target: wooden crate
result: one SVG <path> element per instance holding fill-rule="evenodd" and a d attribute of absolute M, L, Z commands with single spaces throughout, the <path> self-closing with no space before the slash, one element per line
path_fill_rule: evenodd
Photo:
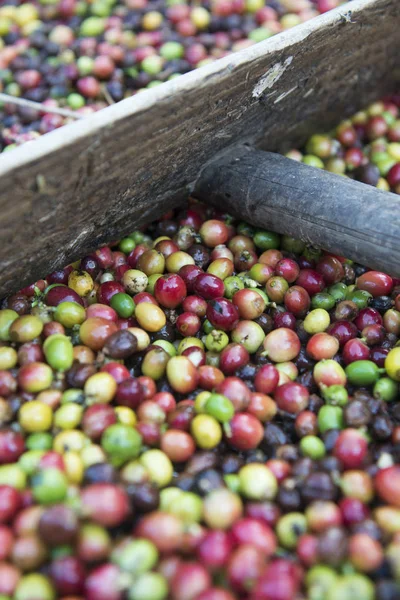
<path fill-rule="evenodd" d="M 266 149 L 280 151 L 302 143 L 312 132 L 327 130 L 342 118 L 397 87 L 400 81 L 400 12 L 397 0 L 354 0 L 348 4 L 275 37 L 108 108 L 85 119 L 66 126 L 16 150 L 0 156 L 1 187 L 0 192 L 0 294 L 4 295 L 91 251 L 102 243 L 124 234 L 180 202 L 186 197 L 203 166 L 220 152 L 239 142 Z"/>

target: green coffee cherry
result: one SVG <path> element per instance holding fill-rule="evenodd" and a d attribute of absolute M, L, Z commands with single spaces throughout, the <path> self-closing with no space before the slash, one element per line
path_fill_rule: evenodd
<path fill-rule="evenodd" d="M 46 452 L 43 450 L 30 450 L 21 455 L 18 461 L 18 463 L 23 470 L 28 476 L 33 475 L 34 472 L 37 471 L 41 459 Z"/>
<path fill-rule="evenodd" d="M 232 299 L 235 293 L 245 287 L 243 281 L 237 276 L 229 276 L 224 280 L 225 294 L 224 294 L 228 299 Z"/>
<path fill-rule="evenodd" d="M 85 101 L 84 97 L 77 93 L 72 93 L 68 95 L 67 100 L 68 105 L 74 110 L 77 110 L 85 105 Z"/>
<path fill-rule="evenodd" d="M 236 474 L 226 474 L 228 475 L 224 475 L 224 480 L 228 488 L 233 492 L 237 494 L 241 493 L 240 492 L 240 480 L 238 475 Z"/>
<path fill-rule="evenodd" d="M 171 503 L 168 511 L 180 518 L 185 524 L 196 523 L 201 521 L 203 513 L 203 501 L 198 495 L 191 492 L 182 492 L 175 500 Z"/>
<path fill-rule="evenodd" d="M 256 247 L 263 251 L 270 249 L 276 249 L 280 247 L 280 243 L 281 237 L 280 235 L 274 232 L 265 230 L 257 230 L 253 238 L 254 243 Z"/>
<path fill-rule="evenodd" d="M 306 247 L 305 243 L 302 241 L 287 235 L 283 235 L 281 239 L 281 249 L 296 254 L 302 254 Z"/>
<path fill-rule="evenodd" d="M 342 429 L 344 425 L 343 418 L 343 412 L 341 406 L 334 406 L 326 405 L 321 407 L 318 414 L 318 423 L 319 431 L 323 433 L 331 429 Z"/>
<path fill-rule="evenodd" d="M 125 254 L 129 254 L 136 246 L 136 245 L 133 239 L 129 237 L 126 237 L 121 240 L 119 244 L 119 250 Z"/>
<path fill-rule="evenodd" d="M 48 578 L 41 574 L 37 573 L 32 573 L 30 574 L 26 574 L 22 576 L 18 583 L 13 596 L 14 600 L 56 600 L 56 592 L 52 584 Z"/>
<path fill-rule="evenodd" d="M 382 371 L 374 362 L 367 360 L 359 360 L 350 364 L 344 369 L 349 382 L 353 385 L 360 386 L 369 386 L 375 384 L 378 380 Z"/>
<path fill-rule="evenodd" d="M 174 487 L 167 487 L 160 491 L 160 499 L 159 510 L 169 512 L 170 508 L 174 503 L 184 492 L 180 488 Z"/>
<path fill-rule="evenodd" d="M 332 286 L 328 289 L 328 293 L 332 296 L 333 296 L 336 302 L 339 302 L 345 299 L 346 299 L 347 290 L 347 286 L 343 283 L 339 282 Z"/>
<path fill-rule="evenodd" d="M 311 307 L 314 309 L 323 309 L 327 311 L 331 310 L 335 305 L 336 300 L 335 300 L 334 296 L 326 292 L 321 292 L 314 295 L 311 300 Z"/>
<path fill-rule="evenodd" d="M 383 377 L 375 383 L 373 390 L 373 396 L 378 399 L 388 402 L 394 401 L 398 396 L 399 391 L 398 382 L 394 381 L 388 377 Z"/>
<path fill-rule="evenodd" d="M 373 583 L 367 576 L 356 573 L 342 576 L 334 583 L 327 593 L 326 600 L 355 600 L 356 598 L 362 600 L 375 600 L 375 588 Z"/>
<path fill-rule="evenodd" d="M 138 538 L 125 544 L 123 544 L 112 553 L 112 561 L 118 565 L 122 570 L 137 575 L 151 570 L 156 564 L 158 560 L 158 551 L 155 545 L 150 540 Z"/>
<path fill-rule="evenodd" d="M 308 598 L 311 600 L 325 600 L 328 592 L 338 579 L 338 575 L 333 568 L 323 565 L 316 565 L 311 568 L 306 575 L 306 585 L 308 593 Z"/>
<path fill-rule="evenodd" d="M 318 460 L 324 457 L 326 453 L 325 445 L 321 439 L 316 436 L 309 435 L 302 438 L 300 442 L 300 448 L 304 456 L 310 457 L 314 460 Z"/>
<path fill-rule="evenodd" d="M 65 499 L 67 492 L 67 487 L 68 483 L 65 475 L 58 468 L 48 468 L 39 472 L 33 476 L 31 481 L 34 499 L 41 504 L 53 504 L 61 502 Z"/>
<path fill-rule="evenodd" d="M 250 238 L 253 238 L 255 234 L 255 230 L 253 226 L 245 222 L 240 222 L 237 227 L 236 230 L 237 230 L 237 234 L 242 235 L 244 235 Z"/>
<path fill-rule="evenodd" d="M 128 600 L 165 600 L 168 595 L 168 584 L 164 576 L 156 572 L 147 572 L 138 577 L 128 593 Z"/>
<path fill-rule="evenodd" d="M 164 351 L 168 353 L 170 357 L 176 356 L 177 352 L 173 344 L 172 343 L 165 340 L 157 340 L 153 342 L 153 345 L 160 346 Z"/>
<path fill-rule="evenodd" d="M 362 290 L 356 290 L 351 292 L 347 295 L 346 299 L 350 300 L 355 303 L 359 310 L 366 308 L 369 302 L 372 298 L 372 295 L 366 291 Z"/>
<path fill-rule="evenodd" d="M 307 154 L 303 157 L 302 162 L 307 165 L 317 168 L 321 168 L 322 169 L 324 168 L 324 164 L 322 160 L 316 156 Z"/>
<path fill-rule="evenodd" d="M 141 448 L 142 439 L 137 430 L 127 425 L 117 423 L 107 428 L 102 437 L 101 444 L 104 450 L 109 456 L 111 460 L 114 464 L 120 465 L 129 460 L 138 456 Z"/>
<path fill-rule="evenodd" d="M 265 337 L 265 334 L 261 326 L 253 321 L 242 321 L 231 331 L 231 336 L 232 342 L 240 344 L 251 354 L 254 354 L 260 347 Z"/>
<path fill-rule="evenodd" d="M 213 329 L 206 337 L 205 341 L 205 345 L 208 350 L 214 352 L 221 352 L 229 343 L 229 336 L 223 331 Z"/>
<path fill-rule="evenodd" d="M 258 43 L 267 39 L 273 35 L 273 33 L 266 27 L 258 27 L 250 32 L 248 35 L 248 39 L 250 39 L 257 43 Z"/>
<path fill-rule="evenodd" d="M 81 23 L 80 31 L 80 35 L 84 37 L 96 37 L 100 35 L 104 32 L 105 26 L 105 19 L 98 17 L 94 16 L 86 19 Z"/>
<path fill-rule="evenodd" d="M 68 329 L 78 325 L 82 324 L 86 318 L 86 312 L 84 308 L 77 303 L 73 302 L 61 302 L 56 308 L 53 316 L 54 320 L 60 323 Z"/>
<path fill-rule="evenodd" d="M 348 393 L 345 387 L 340 385 L 332 385 L 322 390 L 322 394 L 325 401 L 329 404 L 335 406 L 345 406 L 348 402 L 349 398 L 348 397 Z"/>
<path fill-rule="evenodd" d="M 39 433 L 34 433 L 28 436 L 26 440 L 26 447 L 30 450 L 51 450 L 53 443 L 53 438 L 51 434 L 46 432 L 37 432 Z"/>
<path fill-rule="evenodd" d="M 204 412 L 214 417 L 218 421 L 222 423 L 226 423 L 230 421 L 233 417 L 235 412 L 234 407 L 231 401 L 225 396 L 221 394 L 216 393 L 212 393 L 205 403 L 204 408 Z"/>
<path fill-rule="evenodd" d="M 120 292 L 113 295 L 110 302 L 110 306 L 117 312 L 119 317 L 123 318 L 127 318 L 131 317 L 134 313 L 135 309 L 135 304 L 131 296 L 125 293 Z"/>
<path fill-rule="evenodd" d="M 47 362 L 54 370 L 64 371 L 69 369 L 72 365 L 74 360 L 73 351 L 73 346 L 70 340 L 67 336 L 60 336 L 58 333 L 53 336 L 49 336 L 46 340 L 46 343 L 43 347 Z"/>
<path fill-rule="evenodd" d="M 184 54 L 184 48 L 182 44 L 178 42 L 170 41 L 165 43 L 160 47 L 159 52 L 162 57 L 169 61 L 172 60 L 182 58 Z"/>
<path fill-rule="evenodd" d="M 277 523 L 276 530 L 280 544 L 286 548 L 291 549 L 296 547 L 299 537 L 307 531 L 307 520 L 304 514 L 297 512 L 292 512 L 281 517 Z"/>
<path fill-rule="evenodd" d="M 240 491 L 243 496 L 249 499 L 256 500 L 271 500 L 276 496 L 278 489 L 277 481 L 274 475 L 270 469 L 264 465 L 259 463 L 251 463 L 241 468 L 238 474 L 240 486 Z"/>

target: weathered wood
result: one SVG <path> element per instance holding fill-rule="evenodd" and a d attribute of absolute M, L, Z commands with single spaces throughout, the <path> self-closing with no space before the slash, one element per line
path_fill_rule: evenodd
<path fill-rule="evenodd" d="M 395 87 L 400 80 L 399 52 L 400 48 L 398 0 L 354 0 L 348 4 L 264 42 L 103 110 L 95 115 L 69 125 L 19 149 L 0 156 L 1 189 L 0 194 L 0 295 L 12 291 L 55 268 L 89 251 L 101 243 L 123 234 L 182 200 L 199 170 L 213 155 L 232 144 L 245 141 L 273 150 L 281 150 L 304 141 L 311 132 L 328 129 L 342 118 Z"/>
<path fill-rule="evenodd" d="M 378 190 L 374 187 L 309 166 L 273 153 L 255 150 L 244 146 L 229 151 L 206 167 L 197 181 L 193 195 L 256 225 L 298 238 L 320 248 L 339 254 L 376 269 L 382 269 L 396 276 L 400 277 L 400 200 L 398 195 Z"/>

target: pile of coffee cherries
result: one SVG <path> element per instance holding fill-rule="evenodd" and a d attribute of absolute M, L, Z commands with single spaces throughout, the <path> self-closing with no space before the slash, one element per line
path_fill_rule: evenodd
<path fill-rule="evenodd" d="M 298 240 L 237 221 L 191 199 L 186 207 L 66 267 L 52 273 L 3 301 L 0 320 L 0 600 L 397 600 L 400 596 L 400 280 L 311 247 Z"/>
<path fill-rule="evenodd" d="M 64 107 L 85 115 L 206 64 L 235 51 L 245 48 L 310 19 L 342 4 L 348 0 L 208 0 L 197 2 L 186 0 L 30 0 L 1 0 L 0 5 L 0 92 L 38 102 L 50 107 Z M 31 108 L 7 104 L 0 111 L 2 130 L 0 137 L 0 150 L 9 149 L 36 138 L 65 124 L 69 120 L 59 114 L 41 113 Z"/>
<path fill-rule="evenodd" d="M 335 174 L 344 175 L 386 191 L 391 191 L 400 195 L 400 93 L 374 103 L 364 110 L 357 113 L 351 118 L 343 121 L 331 134 L 314 135 L 309 139 L 303 151 L 293 150 L 287 153 L 288 157 L 293 159 L 318 168 L 322 168 Z"/>

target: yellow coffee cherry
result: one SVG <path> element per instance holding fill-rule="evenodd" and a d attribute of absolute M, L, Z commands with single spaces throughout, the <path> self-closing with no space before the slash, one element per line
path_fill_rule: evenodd
<path fill-rule="evenodd" d="M 79 296 L 84 297 L 88 295 L 92 291 L 94 284 L 92 277 L 85 271 L 81 271 L 75 270 L 70 273 L 68 280 L 68 286 L 76 292 Z"/>
<path fill-rule="evenodd" d="M 150 31 L 156 30 L 160 27 L 163 22 L 163 16 L 160 12 L 156 11 L 149 11 L 143 16 L 142 21 L 142 25 L 145 30 Z"/>
<path fill-rule="evenodd" d="M 8 464 L 0 466 L 0 485 L 8 485 L 18 490 L 22 490 L 25 489 L 27 482 L 27 476 L 21 467 L 17 464 Z"/>
<path fill-rule="evenodd" d="M 41 335 L 43 328 L 43 323 L 39 317 L 34 315 L 22 315 L 13 322 L 9 330 L 9 334 L 11 341 L 21 343 L 30 342 Z"/>
<path fill-rule="evenodd" d="M 86 381 L 84 387 L 84 391 L 88 401 L 88 404 L 107 403 L 111 402 L 117 390 L 117 384 L 114 378 L 108 372 L 99 372 L 89 377 Z"/>
<path fill-rule="evenodd" d="M 23 4 L 17 8 L 14 18 L 17 24 L 21 27 L 33 21 L 38 20 L 39 16 L 38 10 L 35 5 L 30 3 L 25 3 L 27 4 Z"/>
<path fill-rule="evenodd" d="M 2 346 L 4 347 L 0 347 L 0 370 L 6 370 L 11 369 L 15 367 L 17 363 L 18 357 L 16 350 L 11 347 Z"/>
<path fill-rule="evenodd" d="M 376 186 L 378 190 L 379 189 L 385 191 L 390 191 L 390 187 L 387 181 L 387 180 L 382 177 L 380 177 Z"/>
<path fill-rule="evenodd" d="M 187 348 L 195 346 L 203 350 L 204 350 L 204 346 L 203 342 L 199 339 L 194 337 L 184 337 L 180 342 L 177 350 L 179 355 L 181 355 Z"/>
<path fill-rule="evenodd" d="M 173 466 L 168 456 L 160 450 L 156 449 L 152 449 L 144 453 L 140 458 L 140 462 L 145 468 L 149 475 L 151 480 L 159 487 L 164 487 L 168 485 L 172 479 L 173 473 Z"/>
<path fill-rule="evenodd" d="M 195 440 L 198 447 L 204 449 L 211 449 L 216 447 L 220 442 L 222 438 L 222 430 L 220 425 L 214 417 L 204 414 L 200 414 L 195 416 L 191 424 L 191 432 Z"/>
<path fill-rule="evenodd" d="M 204 408 L 205 404 L 211 395 L 211 391 L 203 391 L 196 395 L 194 407 L 196 413 L 203 413 L 205 412 Z"/>
<path fill-rule="evenodd" d="M 12 20 L 7 17 L 2 17 L 0 14 L 0 36 L 4 37 L 11 31 L 13 25 Z M 0 38 L 0 40 L 3 41 L 1 37 Z"/>
<path fill-rule="evenodd" d="M 84 474 L 84 468 L 82 459 L 78 452 L 74 451 L 67 451 L 63 456 L 66 475 L 70 483 L 78 485 L 82 482 Z"/>
<path fill-rule="evenodd" d="M 391 157 L 392 158 L 398 162 L 400 162 L 400 143 L 398 142 L 391 142 L 390 144 L 389 142 L 387 149 L 388 153 Z"/>
<path fill-rule="evenodd" d="M 171 486 L 164 489 L 160 491 L 160 497 L 159 510 L 169 512 L 171 506 L 177 499 L 177 498 L 181 497 L 184 492 L 180 488 Z"/>
<path fill-rule="evenodd" d="M 160 330 L 166 323 L 166 318 L 165 314 L 162 309 L 158 306 L 148 302 L 144 302 L 137 305 L 135 311 L 135 317 L 141 327 L 148 332 L 156 332 Z"/>
<path fill-rule="evenodd" d="M 12 26 L 12 20 L 7 17 L 2 17 L 0 14 L 0 35 L 5 37 L 8 33 L 10 33 Z"/>
<path fill-rule="evenodd" d="M 141 292 L 145 291 L 148 284 L 148 278 L 146 274 L 142 271 L 138 269 L 128 269 L 123 275 L 122 279 L 122 283 L 127 293 L 134 295 Z"/>
<path fill-rule="evenodd" d="M 54 416 L 54 424 L 61 429 L 65 430 L 74 429 L 79 426 L 82 418 L 83 407 L 77 404 L 71 402 L 63 405 L 57 410 Z"/>
<path fill-rule="evenodd" d="M 385 360 L 384 366 L 386 370 L 387 375 L 392 379 L 396 381 L 400 381 L 400 347 L 396 347 L 390 350 Z"/>
<path fill-rule="evenodd" d="M 171 240 L 171 238 L 167 236 L 160 236 L 154 240 L 152 244 L 152 246 L 154 249 L 156 245 L 161 241 L 167 240 Z"/>
<path fill-rule="evenodd" d="M 330 314 L 324 309 L 318 308 L 309 312 L 305 318 L 303 324 L 304 328 L 307 333 L 311 335 L 325 331 L 328 327 L 330 323 Z"/>
<path fill-rule="evenodd" d="M 375 520 L 378 524 L 384 531 L 390 535 L 400 532 L 400 509 L 393 506 L 382 506 L 375 509 L 374 514 Z"/>
<path fill-rule="evenodd" d="M 79 430 L 68 430 L 60 433 L 54 438 L 53 445 L 53 450 L 61 454 L 71 451 L 79 452 L 86 446 L 90 444 L 90 440 Z"/>
<path fill-rule="evenodd" d="M 127 329 L 136 337 L 138 345 L 137 346 L 137 351 L 139 352 L 145 350 L 150 344 L 150 338 L 147 332 L 143 329 L 136 327 L 131 327 Z"/>
<path fill-rule="evenodd" d="M 168 272 L 173 273 L 178 273 L 180 269 L 184 266 L 190 264 L 194 266 L 195 262 L 192 256 L 187 253 L 183 251 L 178 251 L 169 255 L 166 260 L 166 267 Z"/>
<path fill-rule="evenodd" d="M 201 6 L 195 6 L 192 10 L 190 16 L 191 21 L 195 25 L 198 30 L 202 30 L 207 28 L 210 24 L 211 16 L 210 12 L 205 8 Z"/>
<path fill-rule="evenodd" d="M 128 483 L 137 483 L 139 484 L 144 481 L 149 481 L 150 477 L 148 472 L 144 465 L 143 465 L 137 460 L 131 460 L 124 466 L 120 472 L 120 476 L 123 482 Z"/>
<path fill-rule="evenodd" d="M 42 21 L 38 20 L 34 20 L 29 23 L 25 24 L 21 29 L 23 36 L 27 36 L 31 35 L 34 31 L 42 27 L 43 25 Z"/>
<path fill-rule="evenodd" d="M 11 21 L 15 21 L 15 17 L 17 12 L 17 7 L 15 6 L 7 5 L 9 6 L 4 6 L 0 7 L 0 17 L 10 19 Z"/>
<path fill-rule="evenodd" d="M 100 463 L 105 463 L 107 460 L 106 454 L 100 446 L 95 444 L 90 444 L 82 449 L 80 453 L 81 458 L 85 469 L 92 465 Z"/>
<path fill-rule="evenodd" d="M 137 421 L 136 415 L 134 411 L 128 407 L 122 406 L 118 406 L 115 408 L 115 412 L 118 422 L 133 427 L 136 425 Z"/>
<path fill-rule="evenodd" d="M 48 431 L 52 426 L 53 414 L 50 406 L 40 401 L 34 400 L 22 405 L 19 411 L 19 422 L 24 431 L 30 433 Z"/>

